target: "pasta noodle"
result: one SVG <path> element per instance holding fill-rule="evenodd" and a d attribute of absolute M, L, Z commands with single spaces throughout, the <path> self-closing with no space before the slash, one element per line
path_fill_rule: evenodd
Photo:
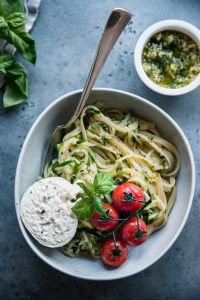
<path fill-rule="evenodd" d="M 64 136 L 62 143 L 58 145 L 58 158 L 52 162 L 48 169 L 46 176 L 62 176 L 72 183 L 81 180 L 87 184 L 91 184 L 96 174 L 101 171 L 108 172 L 112 175 L 115 180 L 128 181 L 139 185 L 144 191 L 146 200 L 151 199 L 152 201 L 145 209 L 143 217 L 148 225 L 149 234 L 163 226 L 165 224 L 176 197 L 175 178 L 179 170 L 180 162 L 178 153 L 174 146 L 159 135 L 154 123 L 142 120 L 134 116 L 119 109 L 99 109 L 103 103 L 97 102 L 98 104 L 85 107 L 80 116 L 75 122 L 73 130 L 72 130 Z"/>

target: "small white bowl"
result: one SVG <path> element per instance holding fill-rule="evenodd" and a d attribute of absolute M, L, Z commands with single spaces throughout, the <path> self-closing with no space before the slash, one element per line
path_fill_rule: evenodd
<path fill-rule="evenodd" d="M 152 36 L 159 32 L 166 31 L 164 30 L 169 30 L 181 32 L 187 35 L 193 39 L 197 44 L 200 50 L 200 30 L 191 24 L 183 21 L 177 20 L 166 20 L 154 24 L 146 29 L 142 34 L 139 39 L 136 45 L 134 53 L 134 61 L 137 72 L 140 78 L 144 83 L 147 86 L 151 89 L 161 94 L 172 96 L 182 95 L 187 93 L 197 88 L 200 84 L 200 72 L 197 76 L 191 83 L 186 86 L 179 88 L 175 89 L 165 88 L 160 86 L 152 81 L 146 74 L 143 68 L 142 63 L 142 56 L 143 50 L 145 46 L 148 42 Z"/>
<path fill-rule="evenodd" d="M 84 257 L 71 258 L 65 256 L 55 249 L 45 247 L 39 244 L 28 232 L 21 221 L 19 208 L 22 195 L 29 186 L 34 183 L 40 173 L 42 161 L 44 157 L 45 150 L 52 133 L 57 125 L 63 124 L 67 121 L 74 110 L 81 96 L 81 90 L 75 91 L 62 96 L 48 106 L 35 121 L 28 134 L 22 148 L 17 166 L 15 182 L 15 200 L 17 217 L 21 231 L 26 241 L 34 252 L 45 262 L 56 269 L 66 274 L 81 278 L 93 280 L 111 280 L 126 277 L 138 273 L 156 262 L 172 245 L 179 235 L 187 219 L 191 206 L 194 193 L 195 181 L 194 159 L 188 142 L 183 132 L 173 119 L 157 106 L 146 100 L 136 95 L 118 90 L 101 88 L 93 90 L 89 98 L 88 103 L 93 103 L 98 99 L 104 100 L 107 107 L 120 107 L 129 111 L 134 109 L 134 113 L 144 119 L 156 122 L 158 128 L 163 136 L 168 140 L 175 145 L 180 155 L 181 165 L 177 180 L 177 197 L 167 223 L 165 227 L 151 235 L 144 244 L 139 247 L 129 249 L 129 254 L 127 262 L 117 269 L 107 269 L 100 260 Z"/>

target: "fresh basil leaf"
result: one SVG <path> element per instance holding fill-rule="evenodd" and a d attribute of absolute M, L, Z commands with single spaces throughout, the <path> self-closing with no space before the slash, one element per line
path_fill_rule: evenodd
<path fill-rule="evenodd" d="M 17 12 L 15 12 L 13 13 L 6 18 L 6 21 L 9 27 L 9 28 L 13 28 L 15 27 L 19 29 L 19 28 L 23 30 L 24 30 L 27 19 L 26 15 L 23 13 Z"/>
<path fill-rule="evenodd" d="M 67 165 L 72 163 L 76 163 L 76 161 L 74 160 L 67 160 L 63 162 L 59 164 L 60 163 L 55 163 L 52 167 L 52 169 L 53 171 L 58 168 L 63 167 Z"/>
<path fill-rule="evenodd" d="M 28 91 L 28 86 L 27 73 L 23 65 L 19 63 L 14 63 L 14 64 L 6 68 L 6 72 L 5 76 L 6 80 L 6 85 L 4 94 L 3 99 L 3 104 L 5 108 L 13 106 L 19 104 L 23 102 L 27 99 Z"/>
<path fill-rule="evenodd" d="M 0 72 L 4 74 L 6 74 L 6 69 L 11 66 L 13 65 L 14 59 L 12 55 L 0 55 Z"/>
<path fill-rule="evenodd" d="M 20 90 L 19 88 L 14 81 L 8 79 L 6 82 L 5 93 L 4 91 L 3 100 L 3 106 L 6 108 L 17 105 L 25 101 L 27 98 Z"/>
<path fill-rule="evenodd" d="M 0 16 L 0 35 L 3 36 L 7 34 L 8 34 L 9 28 L 7 23 L 4 17 Z"/>
<path fill-rule="evenodd" d="M 23 12 L 25 11 L 24 6 L 24 1 L 22 0 L 1 0 L 0 3 L 0 16 L 2 16 L 6 17 L 12 13 L 15 12 Z"/>
<path fill-rule="evenodd" d="M 94 200 L 95 211 L 98 213 L 103 216 L 107 216 L 107 214 L 103 207 L 103 205 L 101 199 L 99 197 L 95 197 Z"/>
<path fill-rule="evenodd" d="M 86 194 L 88 196 L 91 198 L 94 198 L 96 196 L 94 191 L 92 187 L 88 186 L 81 182 L 79 182 L 77 183 Z"/>
<path fill-rule="evenodd" d="M 103 172 L 101 172 L 97 174 L 94 179 L 93 186 L 96 193 L 101 194 L 106 194 L 110 193 L 113 189 L 114 185 L 114 182 L 112 177 L 109 173 Z"/>
<path fill-rule="evenodd" d="M 84 198 L 79 201 L 72 207 L 72 211 L 75 213 L 78 218 L 89 219 L 91 218 L 94 212 L 94 206 L 93 201 L 89 198 Z"/>
<path fill-rule="evenodd" d="M 23 31 L 17 32 L 13 30 L 12 30 L 8 36 L 4 37 L 5 38 L 11 43 L 15 46 L 18 51 L 22 56 L 25 59 L 29 61 L 34 64 L 35 64 L 36 60 L 36 48 L 34 40 L 32 38 L 27 32 Z"/>
<path fill-rule="evenodd" d="M 36 61 L 36 48 L 35 43 L 31 36 L 25 31 L 25 22 L 26 18 L 23 13 L 14 13 L 10 15 L 9 15 L 7 19 L 0 17 L 0 37 L 7 40 L 9 42 L 14 45 L 20 54 L 27 60 L 33 63 L 33 65 Z"/>
<path fill-rule="evenodd" d="M 27 72 L 23 65 L 20 63 L 14 63 L 12 66 L 8 67 L 6 71 L 6 78 L 13 80 L 18 87 L 22 94 L 27 97 L 28 95 L 28 87 Z"/>

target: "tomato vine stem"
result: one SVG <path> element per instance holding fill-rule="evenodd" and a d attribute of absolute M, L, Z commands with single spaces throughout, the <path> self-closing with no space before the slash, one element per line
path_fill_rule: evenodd
<path fill-rule="evenodd" d="M 144 204 L 138 211 L 131 214 L 127 217 L 123 219 L 121 219 L 122 221 L 116 226 L 114 230 L 106 234 L 102 234 L 102 236 L 105 240 L 106 239 L 116 233 L 120 228 L 123 224 L 131 218 L 135 216 L 138 218 L 141 214 L 144 209 L 145 208 L 153 201 L 149 200 L 148 201 L 144 203 Z"/>

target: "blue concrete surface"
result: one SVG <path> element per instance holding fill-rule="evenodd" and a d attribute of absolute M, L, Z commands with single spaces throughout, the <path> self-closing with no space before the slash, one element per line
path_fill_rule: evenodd
<path fill-rule="evenodd" d="M 200 88 L 187 95 L 174 98 L 170 98 L 156 94 L 145 87 L 138 77 L 133 64 L 133 48 L 140 35 L 149 25 L 164 19 L 182 19 L 200 27 L 200 1 L 190 0 L 175 1 L 171 0 L 130 0 L 122 1 L 106 0 L 102 1 L 82 0 L 42 0 L 39 17 L 32 32 L 37 43 L 38 55 L 37 63 L 34 67 L 26 63 L 29 75 L 30 89 L 28 102 L 16 108 L 6 111 L 0 106 L 0 235 L 0 299 L 49 299 L 94 299 L 98 300 L 145 299 L 189 299 L 194 300 L 199 299 L 200 291 L 200 256 L 199 247 L 200 243 L 199 224 L 200 207 L 199 203 L 200 197 L 199 181 L 200 177 L 200 130 Z M 34 121 L 44 108 L 56 98 L 64 93 L 83 87 L 86 78 L 106 19 L 112 8 L 121 6 L 134 12 L 135 17 L 125 31 L 114 48 L 95 86 L 117 88 L 133 92 L 150 100 L 158 105 L 171 115 L 183 129 L 192 147 L 196 162 L 197 184 L 193 206 L 186 225 L 178 239 L 170 250 L 155 264 L 143 272 L 133 277 L 113 282 L 88 282 L 69 277 L 54 270 L 37 258 L 26 243 L 18 227 L 15 213 L 13 192 L 15 171 L 18 157 L 22 144 L 29 129 Z"/>

